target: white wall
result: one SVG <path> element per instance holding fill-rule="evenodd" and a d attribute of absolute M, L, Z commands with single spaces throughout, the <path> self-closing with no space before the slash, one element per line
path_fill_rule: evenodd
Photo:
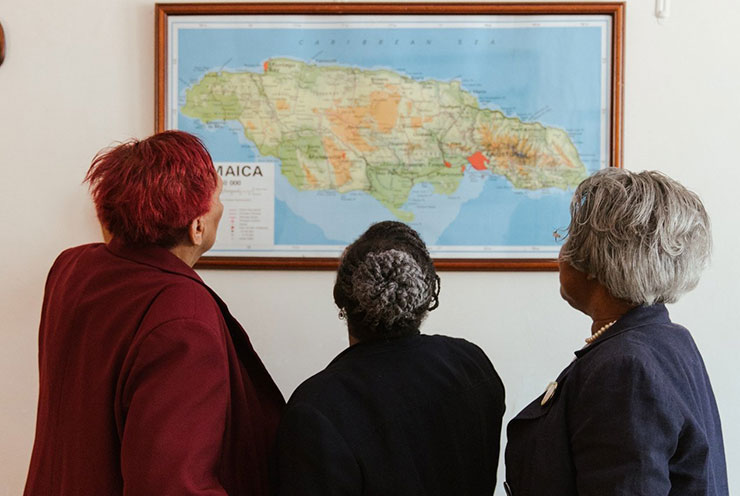
<path fill-rule="evenodd" d="M 0 0 L 0 18 L 7 37 L 7 58 L 0 70 L 0 226 L 4 230 L 0 247 L 0 395 L 0 495 L 21 493 L 33 438 L 37 389 L 36 336 L 44 279 L 51 262 L 62 248 L 99 239 L 98 227 L 82 179 L 94 153 L 114 141 L 153 133 L 153 0 Z M 626 20 L 625 165 L 632 169 L 659 168 L 697 191 L 704 199 L 714 223 L 715 261 L 698 288 L 670 309 L 675 319 L 693 331 L 712 378 L 723 421 L 731 487 L 740 488 L 740 390 L 737 379 L 740 342 L 737 313 L 733 308 L 739 298 L 740 260 L 733 251 L 740 243 L 738 208 L 740 112 L 739 2 L 735 0 L 673 0 L 671 16 L 662 26 L 656 23 L 653 0 L 629 0 Z M 463 336 L 481 345 L 493 360 L 507 386 L 507 420 L 528 402 L 568 363 L 588 332 L 588 321 L 559 299 L 556 273 L 442 273 L 441 307 L 429 317 L 424 331 Z M 319 272 L 230 272 L 202 271 L 202 276 L 225 299 L 246 328 L 286 397 L 302 379 L 321 369 L 345 344 L 344 330 L 331 301 L 332 274 Z"/>

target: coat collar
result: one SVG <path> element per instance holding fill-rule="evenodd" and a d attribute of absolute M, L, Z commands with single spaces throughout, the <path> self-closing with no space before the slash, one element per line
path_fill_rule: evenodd
<path fill-rule="evenodd" d="M 422 335 L 417 331 L 416 333 L 392 338 L 384 338 L 368 340 L 357 343 L 345 349 L 341 352 L 328 364 L 331 365 L 341 360 L 348 355 L 363 355 L 383 353 L 390 349 L 391 350 L 403 347 L 417 346 L 421 341 L 420 336 Z"/>
<path fill-rule="evenodd" d="M 591 344 L 575 352 L 575 355 L 580 358 L 603 343 L 621 334 L 640 327 L 651 325 L 667 324 L 671 323 L 668 311 L 664 304 L 655 304 L 647 306 L 639 306 L 632 309 L 625 314 L 602 336 Z"/>
<path fill-rule="evenodd" d="M 556 384 L 562 384 L 579 359 L 606 341 L 627 332 L 644 326 L 670 323 L 668 312 L 663 303 L 649 306 L 640 306 L 632 309 L 624 315 L 602 336 L 592 344 L 575 352 L 576 358 L 557 376 Z M 544 393 L 537 398 L 517 415 L 514 419 L 532 419 L 544 415 L 555 402 L 563 389 L 559 387 L 555 389 L 554 396 L 544 405 L 540 404 Z"/>
<path fill-rule="evenodd" d="M 117 256 L 139 263 L 151 266 L 167 272 L 182 275 L 205 285 L 205 284 L 195 271 L 183 261 L 168 250 L 159 246 L 154 245 L 140 246 L 134 246 L 126 244 L 122 241 L 114 238 L 106 245 L 108 250 Z"/>

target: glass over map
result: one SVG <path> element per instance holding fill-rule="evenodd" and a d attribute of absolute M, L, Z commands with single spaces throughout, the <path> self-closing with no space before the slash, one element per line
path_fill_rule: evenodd
<path fill-rule="evenodd" d="M 193 132 L 205 142 L 224 181 L 223 200 L 225 207 L 217 242 L 208 256 L 243 256 L 335 257 L 373 222 L 390 219 L 406 222 L 419 232 L 436 258 L 553 258 L 559 249 L 558 232 L 569 224 L 568 205 L 575 186 L 588 175 L 609 164 L 609 100 L 610 21 L 608 16 L 558 16 L 243 16 L 185 16 L 169 18 L 167 128 Z"/>

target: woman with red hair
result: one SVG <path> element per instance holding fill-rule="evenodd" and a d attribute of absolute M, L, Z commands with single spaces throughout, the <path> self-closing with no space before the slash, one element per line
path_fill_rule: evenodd
<path fill-rule="evenodd" d="M 121 494 L 194 495 L 269 495 L 268 466 L 279 416 L 285 401 L 250 344 L 246 334 L 221 300 L 191 269 L 200 256 L 212 247 L 223 208 L 219 199 L 222 183 L 204 146 L 194 135 L 170 130 L 141 141 L 131 140 L 96 156 L 87 175 L 98 216 L 111 241 L 67 249 L 56 259 L 47 280 L 39 334 L 40 387 L 36 434 L 25 495 Z"/>

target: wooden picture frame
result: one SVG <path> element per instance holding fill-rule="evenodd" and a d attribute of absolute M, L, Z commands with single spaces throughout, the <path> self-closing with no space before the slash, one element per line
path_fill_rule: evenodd
<path fill-rule="evenodd" d="M 366 228 L 376 203 L 389 211 L 388 218 L 407 221 L 423 235 L 439 270 L 556 270 L 557 243 L 544 240 L 544 225 L 555 242 L 567 225 L 567 200 L 578 180 L 602 167 L 622 167 L 625 3 L 555 3 L 211 3 L 155 4 L 155 130 L 180 129 L 196 133 L 206 143 L 227 186 L 237 184 L 224 201 L 227 207 L 216 247 L 199 261 L 198 267 L 266 269 L 336 269 L 342 248 Z M 240 190 L 261 164 L 258 188 Z M 318 206 L 347 217 L 335 227 Z M 475 203 L 501 195 L 513 203 Z M 440 219 L 456 209 L 459 215 L 446 224 Z M 350 76 L 356 85 L 350 98 L 346 90 Z M 222 145 L 228 134 L 237 144 Z M 496 230 L 509 225 L 506 238 Z M 388 156 L 398 157 L 398 163 L 389 165 Z"/>

